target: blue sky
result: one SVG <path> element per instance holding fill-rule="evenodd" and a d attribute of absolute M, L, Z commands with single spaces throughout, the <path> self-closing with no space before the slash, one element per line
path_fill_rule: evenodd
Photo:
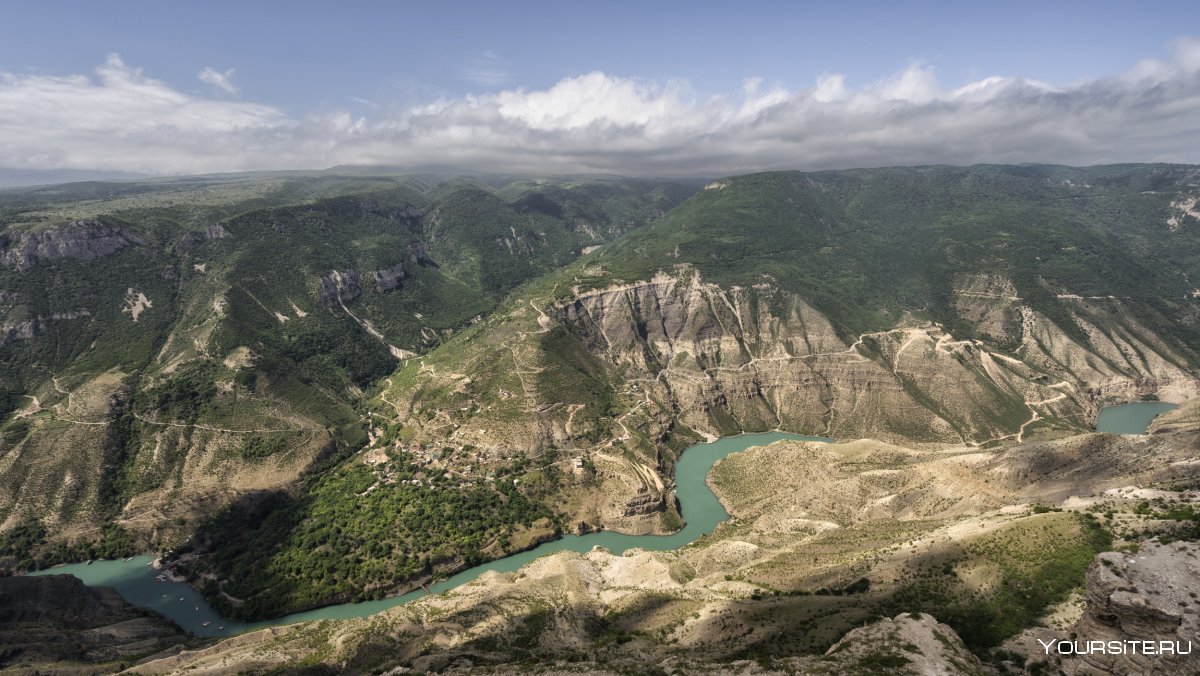
<path fill-rule="evenodd" d="M 1040 106 L 1049 118 L 1105 98 L 1096 83 L 1115 82 L 1150 60 L 1163 66 L 1137 92 L 1121 91 L 1119 98 L 1150 96 L 1168 80 L 1185 88 L 1195 80 L 1188 30 L 1200 35 L 1194 3 L 1011 2 L 877 3 L 363 3 L 160 3 L 4 3 L 0 17 L 0 170 L 86 169 L 160 173 L 258 168 L 308 168 L 340 163 L 466 162 L 491 169 L 536 140 L 537 152 L 522 152 L 512 168 L 680 173 L 687 169 L 708 172 L 796 165 L 802 167 L 937 161 L 929 137 L 913 147 L 912 128 L 888 137 L 871 132 L 918 113 L 945 130 L 963 126 L 936 113 L 948 101 L 980 113 L 959 94 L 963 86 L 1005 79 L 987 98 L 1009 105 Z M 1014 144 L 1030 152 L 1010 152 L 1002 136 L 1017 131 L 992 124 L 990 145 L 945 155 L 945 161 L 1038 161 L 1199 160 L 1200 138 L 1173 145 L 1116 138 L 1112 128 L 1082 130 L 1094 143 L 1080 142 L 1077 129 L 1061 129 L 1047 150 L 1045 134 Z M 110 130 L 100 120 L 51 115 L 59 134 L 20 117 L 21 106 L 69 106 L 73 100 L 83 107 L 112 106 Z M 792 150 L 756 161 L 734 145 L 771 147 L 769 128 Z M 881 153 L 837 153 L 837 137 L 883 148 Z M 737 136 L 729 145 L 688 153 L 696 141 L 717 134 Z M 125 160 L 104 159 L 103 137 L 124 139 Z M 602 109 L 610 103 L 615 109 L 583 119 L 562 117 L 564 108 Z M 814 96 L 819 80 L 837 76 L 838 96 Z M 69 78 L 89 78 L 95 86 L 68 91 Z M 858 127 L 839 127 L 834 120 L 858 114 Z M 620 157 L 600 157 L 599 146 L 618 146 Z M 160 147 L 172 135 L 193 148 Z M 534 96 L 534 109 L 504 93 Z M 291 136 L 286 149 L 269 145 L 282 134 Z M 1182 120 L 1170 130 L 1191 134 L 1193 128 Z M 1050 90 L 1079 100 L 1046 100 Z M 1191 95 L 1170 93 L 1175 105 Z M 118 121 L 122 104 L 131 119 Z M 888 87 L 898 80 L 919 86 Z"/>
<path fill-rule="evenodd" d="M 511 3 L 283 2 L 127 2 L 7 3 L 1 11 L 0 70 L 60 74 L 87 72 L 112 52 L 177 87 L 198 89 L 194 74 L 206 66 L 222 71 L 233 67 L 242 95 L 299 113 L 318 107 L 347 105 L 355 97 L 390 103 L 518 86 L 543 89 L 563 78 L 599 70 L 614 76 L 687 80 L 703 95 L 735 90 L 746 77 L 757 77 L 795 87 L 808 85 L 823 72 L 845 73 L 849 85 L 879 79 L 916 59 L 936 67 L 943 80 L 952 84 L 985 75 L 1018 75 L 1063 84 L 1122 71 L 1141 58 L 1163 55 L 1170 41 L 1200 30 L 1195 2 L 1158 2 L 1150 9 L 1137 3 L 1071 2 L 656 3 L 652 2 L 539 2 Z M 509 76 L 495 83 L 469 77 L 490 52 L 493 70 Z"/>

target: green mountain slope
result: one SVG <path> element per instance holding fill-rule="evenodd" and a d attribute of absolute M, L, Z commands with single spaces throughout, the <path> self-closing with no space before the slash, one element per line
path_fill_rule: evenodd
<path fill-rule="evenodd" d="M 1189 298 L 1200 280 L 1200 260 L 1194 216 L 1185 216 L 1177 205 L 1197 192 L 1200 174 L 1192 167 L 1139 165 L 1078 169 L 1043 166 L 936 167 L 811 173 L 785 172 L 750 175 L 717 181 L 652 227 L 617 244 L 603 259 L 608 275 L 595 278 L 593 286 L 617 279 L 645 279 L 670 261 L 691 262 L 708 281 L 723 285 L 756 283 L 768 274 L 779 288 L 801 293 L 848 335 L 888 327 L 905 311 L 925 310 L 933 319 L 947 323 L 961 319 L 952 307 L 955 275 L 987 273 L 1009 275 L 1018 293 L 1040 311 L 1057 312 L 1054 291 L 1065 289 L 1082 296 L 1109 295 L 1136 299 L 1139 311 L 1149 317 L 1178 320 L 1191 306 Z"/>
<path fill-rule="evenodd" d="M 675 204 L 684 188 L 664 183 L 602 179 L 607 189 L 591 194 L 586 180 L 561 183 L 553 180 L 496 188 L 453 177 L 281 175 L 217 177 L 121 184 L 88 184 L 5 191 L 0 195 L 0 486 L 0 529 L 45 534 L 12 565 L 89 555 L 87 549 L 167 548 L 224 505 L 264 491 L 291 490 L 306 472 L 335 465 L 342 454 L 365 441 L 364 416 L 358 408 L 363 391 L 394 370 L 397 360 L 431 348 L 490 312 L 510 288 L 573 260 L 584 249 L 646 222 Z M 563 204 L 556 216 L 523 208 L 530 200 Z M 99 524 L 120 525 L 107 540 L 98 539 Z M 599 227 L 579 213 L 602 214 Z M 542 188 L 556 190 L 553 197 L 538 197 Z"/>

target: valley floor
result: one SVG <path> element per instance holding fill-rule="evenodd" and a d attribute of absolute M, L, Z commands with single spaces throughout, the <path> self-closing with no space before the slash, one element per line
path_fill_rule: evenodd
<path fill-rule="evenodd" d="M 1196 545 L 1172 540 L 1196 538 L 1200 505 L 1200 427 L 1195 424 L 1200 402 L 1163 416 L 1144 437 L 1090 434 L 992 449 L 922 450 L 867 440 L 831 444 L 781 442 L 730 456 L 715 467 L 709 480 L 733 517 L 716 532 L 677 552 L 561 553 L 538 559 L 515 573 L 492 573 L 462 587 L 362 620 L 295 625 L 257 632 L 138 666 L 138 673 L 226 673 L 302 664 L 332 672 L 398 668 L 506 673 L 522 660 L 534 660 L 543 673 L 609 673 L 652 662 L 667 671 L 748 673 L 907 670 L 912 672 L 979 673 L 984 669 L 1020 671 L 1039 659 L 1026 627 L 1046 624 L 1037 636 L 1064 636 L 1083 627 L 1115 636 L 1144 637 L 1138 623 L 1104 619 L 1147 605 L 1189 624 L 1200 607 L 1186 592 L 1199 578 L 1170 571 L 1188 562 Z M 1103 575 L 1134 560 L 1148 562 L 1139 587 L 1140 601 L 1119 596 Z M 1069 673 L 1093 673 L 1095 666 L 1065 658 L 1060 666 Z M 1181 587 L 1161 599 L 1154 584 Z M 1138 556 L 1098 553 L 1142 549 Z"/>

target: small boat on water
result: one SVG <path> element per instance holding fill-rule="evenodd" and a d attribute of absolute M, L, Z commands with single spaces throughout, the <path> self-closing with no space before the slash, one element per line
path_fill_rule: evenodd
<path fill-rule="evenodd" d="M 207 627 L 210 623 L 211 625 L 211 621 L 207 621 L 203 623 L 202 622 L 202 627 Z"/>
<path fill-rule="evenodd" d="M 177 599 L 181 602 L 184 601 L 184 597 L 179 597 L 179 599 Z"/>
<path fill-rule="evenodd" d="M 93 561 L 90 559 L 85 562 L 85 565 L 91 565 Z"/>

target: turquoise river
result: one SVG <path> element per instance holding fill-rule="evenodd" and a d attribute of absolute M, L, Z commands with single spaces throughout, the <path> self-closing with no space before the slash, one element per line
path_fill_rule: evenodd
<path fill-rule="evenodd" d="M 580 535 L 567 535 L 529 550 L 468 569 L 430 586 L 430 592 L 421 589 L 381 600 L 328 606 L 253 624 L 241 623 L 224 619 L 211 608 L 200 594 L 186 584 L 156 580 L 159 571 L 150 566 L 155 557 L 147 555 L 124 560 L 103 560 L 55 567 L 31 574 L 72 574 L 90 586 L 110 586 L 133 605 L 162 614 L 189 631 L 202 636 L 225 636 L 263 627 L 306 621 L 366 617 L 432 593 L 439 593 L 473 580 L 487 571 L 512 572 L 538 557 L 560 551 L 587 552 L 598 546 L 618 554 L 633 548 L 649 550 L 673 550 L 688 544 L 714 529 L 729 516 L 706 483 L 707 475 L 716 461 L 735 452 L 785 439 L 827 442 L 831 439 L 774 432 L 726 437 L 713 442 L 694 445 L 682 454 L 676 468 L 676 492 L 686 526 L 670 535 L 627 535 L 609 531 Z"/>
<path fill-rule="evenodd" d="M 158 571 L 150 566 L 155 557 L 147 555 L 125 560 L 110 560 L 60 566 L 30 574 L 72 574 L 90 586 L 110 586 L 133 605 L 160 613 L 189 631 L 202 636 L 224 636 L 264 627 L 306 621 L 366 617 L 432 593 L 439 593 L 473 580 L 487 571 L 512 572 L 536 558 L 559 551 L 586 552 L 597 546 L 619 553 L 635 548 L 650 550 L 675 550 L 712 531 L 729 516 L 706 483 L 708 473 L 717 460 L 750 447 L 787 439 L 827 442 L 831 439 L 774 432 L 726 437 L 713 442 L 694 445 L 683 453 L 676 467 L 676 492 L 686 526 L 671 535 L 628 535 L 607 531 L 583 535 L 568 535 L 517 554 L 471 568 L 431 585 L 429 592 L 419 589 L 402 595 L 374 601 L 333 605 L 252 624 L 229 621 L 217 615 L 200 594 L 186 584 L 157 580 Z M 1162 402 L 1140 402 L 1104 408 L 1100 413 L 1096 431 L 1122 434 L 1144 434 L 1153 417 L 1176 407 Z"/>

